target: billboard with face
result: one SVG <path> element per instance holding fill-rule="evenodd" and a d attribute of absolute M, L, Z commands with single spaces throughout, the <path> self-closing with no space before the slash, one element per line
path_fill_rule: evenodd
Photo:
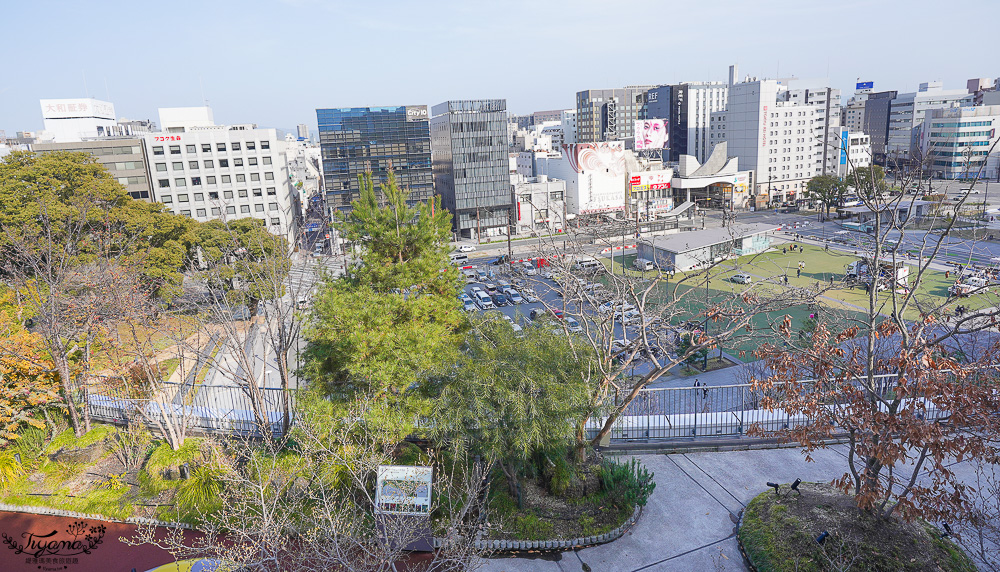
<path fill-rule="evenodd" d="M 634 132 L 635 150 L 654 149 L 660 149 L 664 148 L 667 142 L 667 124 L 666 120 L 660 119 L 648 119 L 634 121 Z"/>

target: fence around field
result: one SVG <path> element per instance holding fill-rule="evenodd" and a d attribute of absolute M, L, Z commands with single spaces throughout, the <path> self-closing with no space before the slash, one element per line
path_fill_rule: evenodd
<path fill-rule="evenodd" d="M 792 428 L 810 422 L 809 418 L 780 408 L 766 409 L 761 407 L 762 400 L 768 395 L 779 403 L 783 392 L 796 391 L 808 391 L 813 381 L 807 380 L 777 386 L 768 392 L 754 391 L 749 384 L 697 387 L 643 389 L 620 417 L 613 423 L 609 438 L 612 443 L 679 439 L 692 440 L 707 437 L 745 437 L 751 427 L 756 427 L 766 433 Z M 891 389 L 896 374 L 874 376 L 878 391 L 884 395 Z M 594 438 L 606 419 L 591 419 L 587 425 L 588 438 Z M 930 403 L 923 403 L 928 418 L 935 418 L 943 414 Z M 826 407 L 838 407 L 834 402 Z"/>
<path fill-rule="evenodd" d="M 113 386 L 102 386 L 89 391 L 87 397 L 88 408 L 92 419 L 118 425 L 139 421 L 154 427 L 154 421 L 167 419 L 174 425 L 184 424 L 188 431 L 248 437 L 262 437 L 263 431 L 258 422 L 252 400 L 244 389 L 238 386 L 209 386 L 164 382 L 161 399 L 138 399 L 128 396 L 123 389 Z M 286 395 L 280 388 L 259 388 L 261 405 L 260 417 L 264 419 L 272 435 L 278 436 L 282 435 L 283 414 Z M 294 422 L 294 403 L 288 402 L 290 413 Z"/>

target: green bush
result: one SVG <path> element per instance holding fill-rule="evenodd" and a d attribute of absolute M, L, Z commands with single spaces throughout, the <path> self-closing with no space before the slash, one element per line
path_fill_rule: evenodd
<path fill-rule="evenodd" d="M 20 453 L 23 461 L 26 462 L 36 459 L 40 456 L 45 446 L 46 430 L 31 426 L 28 426 L 21 431 L 18 437 L 13 443 L 13 447 L 16 452 Z"/>
<path fill-rule="evenodd" d="M 635 506 L 644 506 L 655 488 L 654 475 L 634 458 L 629 463 L 620 463 L 605 459 L 600 469 L 600 475 L 603 491 L 610 502 L 619 509 L 630 509 Z"/>
<path fill-rule="evenodd" d="M 220 508 L 220 497 L 225 486 L 225 469 L 215 465 L 208 465 L 195 468 L 188 479 L 184 480 L 178 488 L 176 499 L 178 507 L 182 512 L 189 514 L 209 514 Z"/>
<path fill-rule="evenodd" d="M 22 464 L 15 459 L 15 451 L 11 449 L 0 451 L 0 489 L 4 489 L 20 479 L 25 474 L 25 470 Z"/>
<path fill-rule="evenodd" d="M 517 538 L 527 540 L 546 540 L 551 539 L 554 529 L 554 525 L 550 522 L 544 521 L 534 514 L 519 516 L 515 518 L 513 525 Z"/>

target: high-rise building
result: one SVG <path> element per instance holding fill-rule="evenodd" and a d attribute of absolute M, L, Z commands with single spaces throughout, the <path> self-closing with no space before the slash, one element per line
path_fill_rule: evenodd
<path fill-rule="evenodd" d="M 359 176 L 371 169 L 377 190 L 391 167 L 401 188 L 410 190 L 410 201 L 425 201 L 433 195 L 433 178 L 431 168 L 431 147 L 427 105 L 411 106 L 317 109 L 317 116 L 327 203 L 330 208 L 345 211 L 350 210 L 352 201 L 360 197 Z"/>
<path fill-rule="evenodd" d="M 309 140 L 309 130 L 307 124 L 297 124 L 297 137 L 301 140 Z"/>
<path fill-rule="evenodd" d="M 285 236 L 294 245 L 300 208 L 292 191 L 287 171 L 283 140 L 278 140 L 276 129 L 259 129 L 252 125 L 205 125 L 205 108 L 166 108 L 160 110 L 161 125 L 169 125 L 170 131 L 147 134 L 143 138 L 149 172 L 153 182 L 155 198 L 177 214 L 189 216 L 197 220 L 255 218 L 265 221 L 271 233 Z M 183 117 L 191 118 L 191 125 L 184 124 Z"/>
<path fill-rule="evenodd" d="M 870 93 L 865 101 L 862 131 L 870 136 L 873 162 L 879 165 L 886 166 L 886 148 L 888 140 L 890 107 L 893 99 L 897 96 L 898 91 L 885 91 L 881 92 Z"/>
<path fill-rule="evenodd" d="M 824 131 L 817 132 L 817 106 L 793 101 L 784 101 L 782 93 L 788 88 L 776 80 L 753 80 L 730 86 L 726 111 L 712 113 L 710 122 L 709 137 L 711 147 L 725 141 L 728 145 L 728 155 L 738 157 L 740 171 L 755 171 L 755 185 L 751 192 L 755 197 L 754 206 L 764 207 L 771 203 L 793 202 L 802 199 L 808 180 L 819 173 L 816 159 L 817 141 Z"/>
<path fill-rule="evenodd" d="M 448 101 L 433 106 L 430 123 L 433 172 L 436 192 L 442 196 L 443 205 L 452 212 L 454 231 L 466 239 L 505 234 L 512 223 L 513 202 L 507 141 L 507 123 L 506 100 L 501 99 Z"/>
<path fill-rule="evenodd" d="M 916 136 L 928 110 L 946 108 L 972 104 L 974 96 L 965 90 L 944 90 L 940 81 L 921 83 L 918 91 L 899 94 L 892 100 L 889 115 L 888 138 L 886 147 L 887 161 L 893 165 L 914 167 L 921 159 L 916 152 L 919 147 Z"/>
<path fill-rule="evenodd" d="M 564 110 L 561 114 L 561 122 L 563 133 L 563 143 L 568 144 L 577 143 L 577 113 L 575 109 L 573 110 Z"/>
<path fill-rule="evenodd" d="M 664 158 L 670 161 L 679 161 L 680 155 L 692 155 L 701 163 L 710 156 L 712 149 L 709 139 L 710 118 L 712 113 L 725 110 L 727 102 L 729 85 L 719 82 L 685 82 L 680 84 L 660 86 L 649 90 L 647 117 L 668 120 L 668 144 L 669 152 Z"/>
<path fill-rule="evenodd" d="M 32 151 L 39 153 L 59 151 L 84 152 L 91 154 L 124 186 L 132 198 L 151 202 L 156 199 L 151 191 L 150 178 L 142 139 L 133 138 L 109 138 L 105 137 L 84 141 L 55 143 L 51 142 L 36 143 L 31 146 Z"/>
<path fill-rule="evenodd" d="M 996 180 L 998 176 L 995 157 L 1000 157 L 1000 151 L 994 152 L 994 160 L 988 160 L 990 150 L 1000 137 L 1000 105 L 989 106 L 959 107 L 927 110 L 919 139 L 923 156 L 927 158 L 928 166 L 924 167 L 939 177 L 950 179 L 973 178 Z"/>
<path fill-rule="evenodd" d="M 622 141 L 634 138 L 634 121 L 647 118 L 647 91 L 657 86 L 630 86 L 625 88 L 613 89 L 583 90 L 577 93 L 576 101 L 577 121 L 577 143 L 585 143 L 603 141 Z"/>
<path fill-rule="evenodd" d="M 811 80 L 789 79 L 781 81 L 788 88 L 779 94 L 779 100 L 800 104 L 814 106 L 816 111 L 814 128 L 816 132 L 815 149 L 814 155 L 818 174 L 836 174 L 839 169 L 837 158 L 841 143 L 841 101 L 840 90 L 829 87 L 827 80 Z"/>

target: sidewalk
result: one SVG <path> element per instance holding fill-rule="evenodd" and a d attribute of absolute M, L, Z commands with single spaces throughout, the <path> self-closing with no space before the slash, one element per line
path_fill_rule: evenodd
<path fill-rule="evenodd" d="M 635 527 L 619 540 L 604 545 L 531 558 L 497 558 L 487 561 L 480 570 L 486 572 L 577 572 L 581 570 L 637 572 L 706 572 L 747 570 L 740 555 L 735 537 L 739 513 L 753 497 L 767 489 L 766 481 L 786 483 L 796 480 L 828 482 L 847 471 L 846 446 L 838 445 L 813 453 L 814 462 L 806 462 L 800 449 L 790 448 L 744 451 L 638 456 L 640 460 L 655 474 L 656 488 Z M 967 462 L 953 464 L 951 468 L 967 483 L 972 479 L 974 468 Z"/>

